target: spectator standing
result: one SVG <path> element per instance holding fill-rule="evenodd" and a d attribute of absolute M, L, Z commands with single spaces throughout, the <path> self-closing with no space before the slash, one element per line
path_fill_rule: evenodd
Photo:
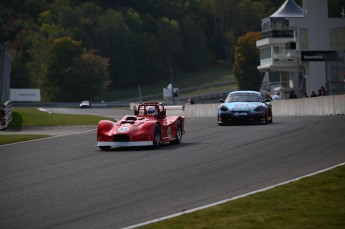
<path fill-rule="evenodd" d="M 266 91 L 265 94 L 265 99 L 267 99 L 272 100 L 272 98 L 269 92 Z"/>
<path fill-rule="evenodd" d="M 189 98 L 187 101 L 187 104 L 194 104 L 194 101 L 193 100 Z"/>
<path fill-rule="evenodd" d="M 277 92 L 276 95 L 274 95 L 272 99 L 275 100 L 281 100 L 280 92 Z"/>
<path fill-rule="evenodd" d="M 322 95 L 325 96 L 327 95 L 326 90 L 324 86 L 321 86 L 320 90 L 322 91 Z"/>
<path fill-rule="evenodd" d="M 314 90 L 311 92 L 310 98 L 311 97 L 317 97 L 317 95 Z"/>

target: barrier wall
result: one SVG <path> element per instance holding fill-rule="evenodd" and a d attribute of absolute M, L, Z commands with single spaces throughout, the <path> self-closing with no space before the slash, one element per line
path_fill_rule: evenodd
<path fill-rule="evenodd" d="M 307 98 L 290 100 L 272 101 L 273 115 L 276 116 L 313 116 L 336 115 L 345 115 L 345 95 L 329 95 L 331 96 L 316 97 L 312 98 Z"/>
<path fill-rule="evenodd" d="M 308 98 L 287 100 L 275 101 L 272 102 L 273 116 L 313 116 L 336 115 L 345 115 L 345 95 L 331 95 L 322 97 Z M 192 117 L 217 117 L 217 108 L 220 104 L 196 104 L 190 105 L 186 104 L 184 108 L 184 112 L 181 112 L 181 115 Z M 168 112 L 167 111 L 168 115 L 173 115 Z"/>
<path fill-rule="evenodd" d="M 297 99 L 276 101 L 272 101 L 273 116 L 312 116 L 335 115 L 345 115 L 345 95 L 331 95 L 321 97 Z M 213 104 L 188 104 L 181 106 L 175 106 L 175 109 L 167 109 L 167 115 L 183 115 L 187 117 L 217 117 L 217 109 L 220 103 L 215 103 Z M 15 106 L 56 107 L 71 107 L 75 108 L 79 107 L 79 103 L 44 103 L 14 103 Z M 128 103 L 111 103 L 113 104 L 106 103 L 102 104 L 93 104 L 94 108 L 108 107 L 107 108 L 123 106 L 128 106 Z M 129 107 L 132 111 L 134 106 L 139 103 L 130 103 Z"/>

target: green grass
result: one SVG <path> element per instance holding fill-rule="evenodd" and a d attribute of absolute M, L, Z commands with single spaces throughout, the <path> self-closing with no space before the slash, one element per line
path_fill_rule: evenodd
<path fill-rule="evenodd" d="M 91 115 L 84 115 L 54 114 L 50 114 L 46 112 L 41 111 L 36 108 L 24 108 L 14 107 L 13 109 L 12 120 L 8 128 L 15 127 L 19 127 L 42 126 L 56 126 L 79 125 L 97 125 L 100 120 L 105 119 L 114 120 L 106 117 Z M 47 137 L 50 135 L 27 135 L 23 134 L 13 135 L 5 135 L 1 134 L 0 137 L 0 145 L 36 139 Z"/>
<path fill-rule="evenodd" d="M 141 227 L 144 229 L 181 229 L 185 228 L 202 229 L 226 229 L 230 228 L 243 229 L 323 229 L 345 229 L 345 166 L 341 166 L 332 170 L 288 184 L 276 187 L 267 191 L 255 194 L 220 205 L 181 216 L 157 223 Z"/>
<path fill-rule="evenodd" d="M 1 136 L 0 141 L 0 145 L 9 144 L 23 141 L 27 141 L 37 139 L 43 138 L 50 137 L 49 135 L 33 135 L 19 134 L 17 135 L 0 135 Z"/>
<path fill-rule="evenodd" d="M 10 127 L 33 126 L 55 126 L 78 125 L 96 125 L 102 119 L 109 119 L 101 116 L 89 115 L 85 115 L 63 114 L 55 114 L 41 111 L 36 108 L 18 108 L 13 108 L 12 120 L 9 126 Z"/>
<path fill-rule="evenodd" d="M 209 66 L 204 68 L 197 72 L 180 74 L 175 72 L 173 75 L 173 86 L 181 89 L 185 88 L 213 83 L 222 83 L 227 84 L 236 82 L 235 78 L 229 66 L 225 65 L 217 65 L 215 66 Z M 139 85 L 133 85 L 133 87 L 119 88 L 113 89 L 107 92 L 104 96 L 105 100 L 118 100 L 131 98 L 135 97 L 139 97 Z M 153 82 L 149 84 L 141 85 L 141 90 L 142 96 L 150 95 L 160 93 L 162 94 L 163 88 L 167 87 L 170 82 L 170 75 L 162 78 L 159 82 Z"/>

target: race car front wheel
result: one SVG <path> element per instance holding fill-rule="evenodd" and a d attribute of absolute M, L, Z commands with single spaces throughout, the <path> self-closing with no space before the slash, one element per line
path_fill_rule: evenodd
<path fill-rule="evenodd" d="M 155 148 L 159 147 L 159 146 L 161 142 L 161 129 L 159 125 L 160 124 L 156 124 L 154 130 L 154 136 L 153 147 Z"/>
<path fill-rule="evenodd" d="M 171 143 L 175 144 L 179 144 L 181 142 L 183 133 L 182 125 L 180 120 L 177 121 L 177 126 L 175 140 L 174 139 Z"/>

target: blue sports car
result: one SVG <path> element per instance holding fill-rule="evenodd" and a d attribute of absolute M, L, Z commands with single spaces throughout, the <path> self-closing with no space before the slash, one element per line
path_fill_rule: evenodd
<path fill-rule="evenodd" d="M 268 123 L 272 123 L 272 108 L 269 100 L 264 100 L 262 96 L 259 92 L 253 91 L 235 91 L 228 94 L 227 98 L 225 100 L 220 100 L 221 104 L 218 108 L 218 125 L 226 125 L 232 123 L 246 122 L 253 121 L 262 122 L 266 124 Z"/>

